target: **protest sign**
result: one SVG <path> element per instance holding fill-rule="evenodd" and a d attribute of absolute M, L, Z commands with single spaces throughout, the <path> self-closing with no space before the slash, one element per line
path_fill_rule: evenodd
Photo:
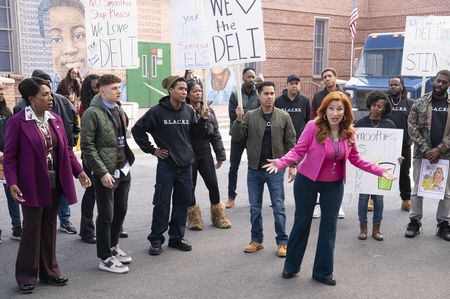
<path fill-rule="evenodd" d="M 357 148 L 362 158 L 367 161 L 377 164 L 385 169 L 389 169 L 395 176 L 399 177 L 400 167 L 398 159 L 401 155 L 403 136 L 403 130 L 399 129 L 371 128 L 364 128 L 355 128 L 356 132 L 356 142 Z M 360 170 L 347 162 L 345 193 L 358 193 L 381 195 L 385 195 L 394 196 L 399 194 L 398 180 L 391 181 Z"/>
<path fill-rule="evenodd" d="M 86 11 L 85 16 L 87 44 L 88 50 L 88 62 L 94 69 L 112 69 L 135 68 L 139 67 L 138 50 L 137 11 L 137 5 L 135 0 L 87 0 L 85 6 Z"/>
<path fill-rule="evenodd" d="M 446 69 L 450 69 L 450 16 L 408 16 L 406 20 L 405 37 L 403 53 L 401 74 L 404 76 L 416 76 L 425 77 L 434 76 L 439 70 Z"/>
<path fill-rule="evenodd" d="M 432 164 L 427 159 L 422 159 L 419 180 L 418 195 L 428 198 L 440 199 L 440 200 L 444 199 L 447 181 L 448 180 L 449 162 L 448 160 L 440 160 L 436 163 Z"/>

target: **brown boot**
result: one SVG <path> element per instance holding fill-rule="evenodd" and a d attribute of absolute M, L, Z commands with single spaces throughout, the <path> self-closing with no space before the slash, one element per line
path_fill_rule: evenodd
<path fill-rule="evenodd" d="M 369 198 L 368 205 L 368 209 L 366 210 L 370 211 L 373 211 L 374 209 L 374 203 L 372 198 Z"/>
<path fill-rule="evenodd" d="M 221 228 L 226 229 L 231 227 L 231 222 L 225 217 L 224 206 L 221 202 L 217 204 L 212 204 L 211 207 L 211 220 L 214 226 Z"/>
<path fill-rule="evenodd" d="M 411 200 L 409 199 L 405 199 L 407 200 L 402 200 L 401 209 L 405 211 L 408 211 L 409 212 L 411 208 Z"/>
<path fill-rule="evenodd" d="M 225 203 L 225 207 L 228 209 L 233 207 L 235 203 L 235 199 L 233 198 L 228 198 L 227 202 Z"/>
<path fill-rule="evenodd" d="M 368 231 L 367 226 L 367 222 L 360 222 L 360 235 L 359 233 L 358 239 L 362 240 L 366 240 L 367 238 Z"/>
<path fill-rule="evenodd" d="M 201 217 L 201 213 L 199 204 L 197 204 L 188 208 L 188 228 L 191 230 L 202 230 L 203 228 L 203 222 Z"/>
<path fill-rule="evenodd" d="M 383 241 L 383 236 L 380 231 L 380 223 L 373 223 L 373 230 L 372 235 L 375 240 L 379 241 Z"/>

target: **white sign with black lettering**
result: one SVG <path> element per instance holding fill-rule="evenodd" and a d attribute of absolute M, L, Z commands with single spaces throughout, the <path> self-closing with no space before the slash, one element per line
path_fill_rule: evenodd
<path fill-rule="evenodd" d="M 390 171 L 398 178 L 400 171 L 400 167 L 398 159 L 401 155 L 403 136 L 403 130 L 399 129 L 371 128 L 355 128 L 356 132 L 356 142 L 357 148 L 362 158 L 367 161 L 374 163 Z M 388 180 L 363 171 L 347 162 L 345 193 L 385 195 L 394 196 L 399 194 L 399 188 L 398 179 L 393 181 Z"/>

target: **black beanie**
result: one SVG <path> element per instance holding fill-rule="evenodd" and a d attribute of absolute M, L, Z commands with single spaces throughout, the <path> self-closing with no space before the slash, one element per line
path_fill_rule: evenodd
<path fill-rule="evenodd" d="M 32 76 L 33 77 L 38 77 L 42 79 L 47 80 L 51 82 L 52 80 L 50 76 L 50 75 L 43 71 L 38 69 L 37 69 L 33 71 Z"/>

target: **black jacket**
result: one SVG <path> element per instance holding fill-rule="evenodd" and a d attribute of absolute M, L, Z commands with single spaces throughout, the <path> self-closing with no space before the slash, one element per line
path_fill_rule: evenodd
<path fill-rule="evenodd" d="M 80 132 L 80 128 L 78 124 L 78 118 L 76 109 L 70 101 L 65 97 L 59 94 L 52 92 L 53 102 L 52 112 L 54 112 L 62 118 L 64 125 L 65 132 L 68 140 L 68 144 L 73 147 L 76 145 L 78 137 Z M 14 108 L 14 114 L 16 114 L 21 110 L 27 106 L 26 102 L 22 99 Z"/>
<path fill-rule="evenodd" d="M 159 103 L 151 108 L 136 122 L 131 131 L 136 142 L 143 152 L 154 154 L 156 149 L 149 140 L 147 133 L 151 134 L 158 148 L 169 150 L 169 156 L 163 160 L 175 167 L 183 168 L 193 164 L 194 154 L 191 143 L 190 136 L 190 129 L 196 125 L 201 126 L 206 123 L 201 119 L 198 121 L 192 107 L 184 103 L 179 110 L 175 110 L 171 104 L 169 95 L 160 99 Z"/>
<path fill-rule="evenodd" d="M 3 152 L 4 150 L 4 140 L 6 127 L 6 123 L 9 118 L 12 115 L 9 115 L 5 113 L 4 114 L 0 113 L 0 151 Z"/>
<path fill-rule="evenodd" d="M 213 109 L 209 105 L 209 110 L 210 114 L 207 122 L 205 122 L 204 126 L 196 126 L 190 129 L 190 134 L 191 142 L 195 155 L 201 155 L 206 153 L 210 153 L 211 149 L 210 144 L 211 144 L 214 150 L 216 157 L 216 161 L 226 161 L 226 155 L 224 147 L 218 125 L 218 122 Z M 199 111 L 194 110 L 196 114 L 197 120 L 201 118 Z M 202 105 L 200 109 L 202 109 Z"/>
<path fill-rule="evenodd" d="M 283 110 L 289 114 L 293 123 L 294 127 L 296 131 L 296 142 L 301 134 L 306 124 L 310 118 L 310 103 L 309 99 L 305 96 L 299 93 L 292 102 L 289 98 L 287 92 L 285 92 L 275 100 L 275 107 L 279 108 Z"/>
<path fill-rule="evenodd" d="M 311 119 L 314 119 L 317 114 L 317 111 L 323 101 L 323 100 L 329 93 L 328 89 L 325 86 L 325 88 L 315 94 L 312 101 L 311 114 Z M 336 91 L 343 91 L 338 87 L 340 86 L 336 85 Z"/>

